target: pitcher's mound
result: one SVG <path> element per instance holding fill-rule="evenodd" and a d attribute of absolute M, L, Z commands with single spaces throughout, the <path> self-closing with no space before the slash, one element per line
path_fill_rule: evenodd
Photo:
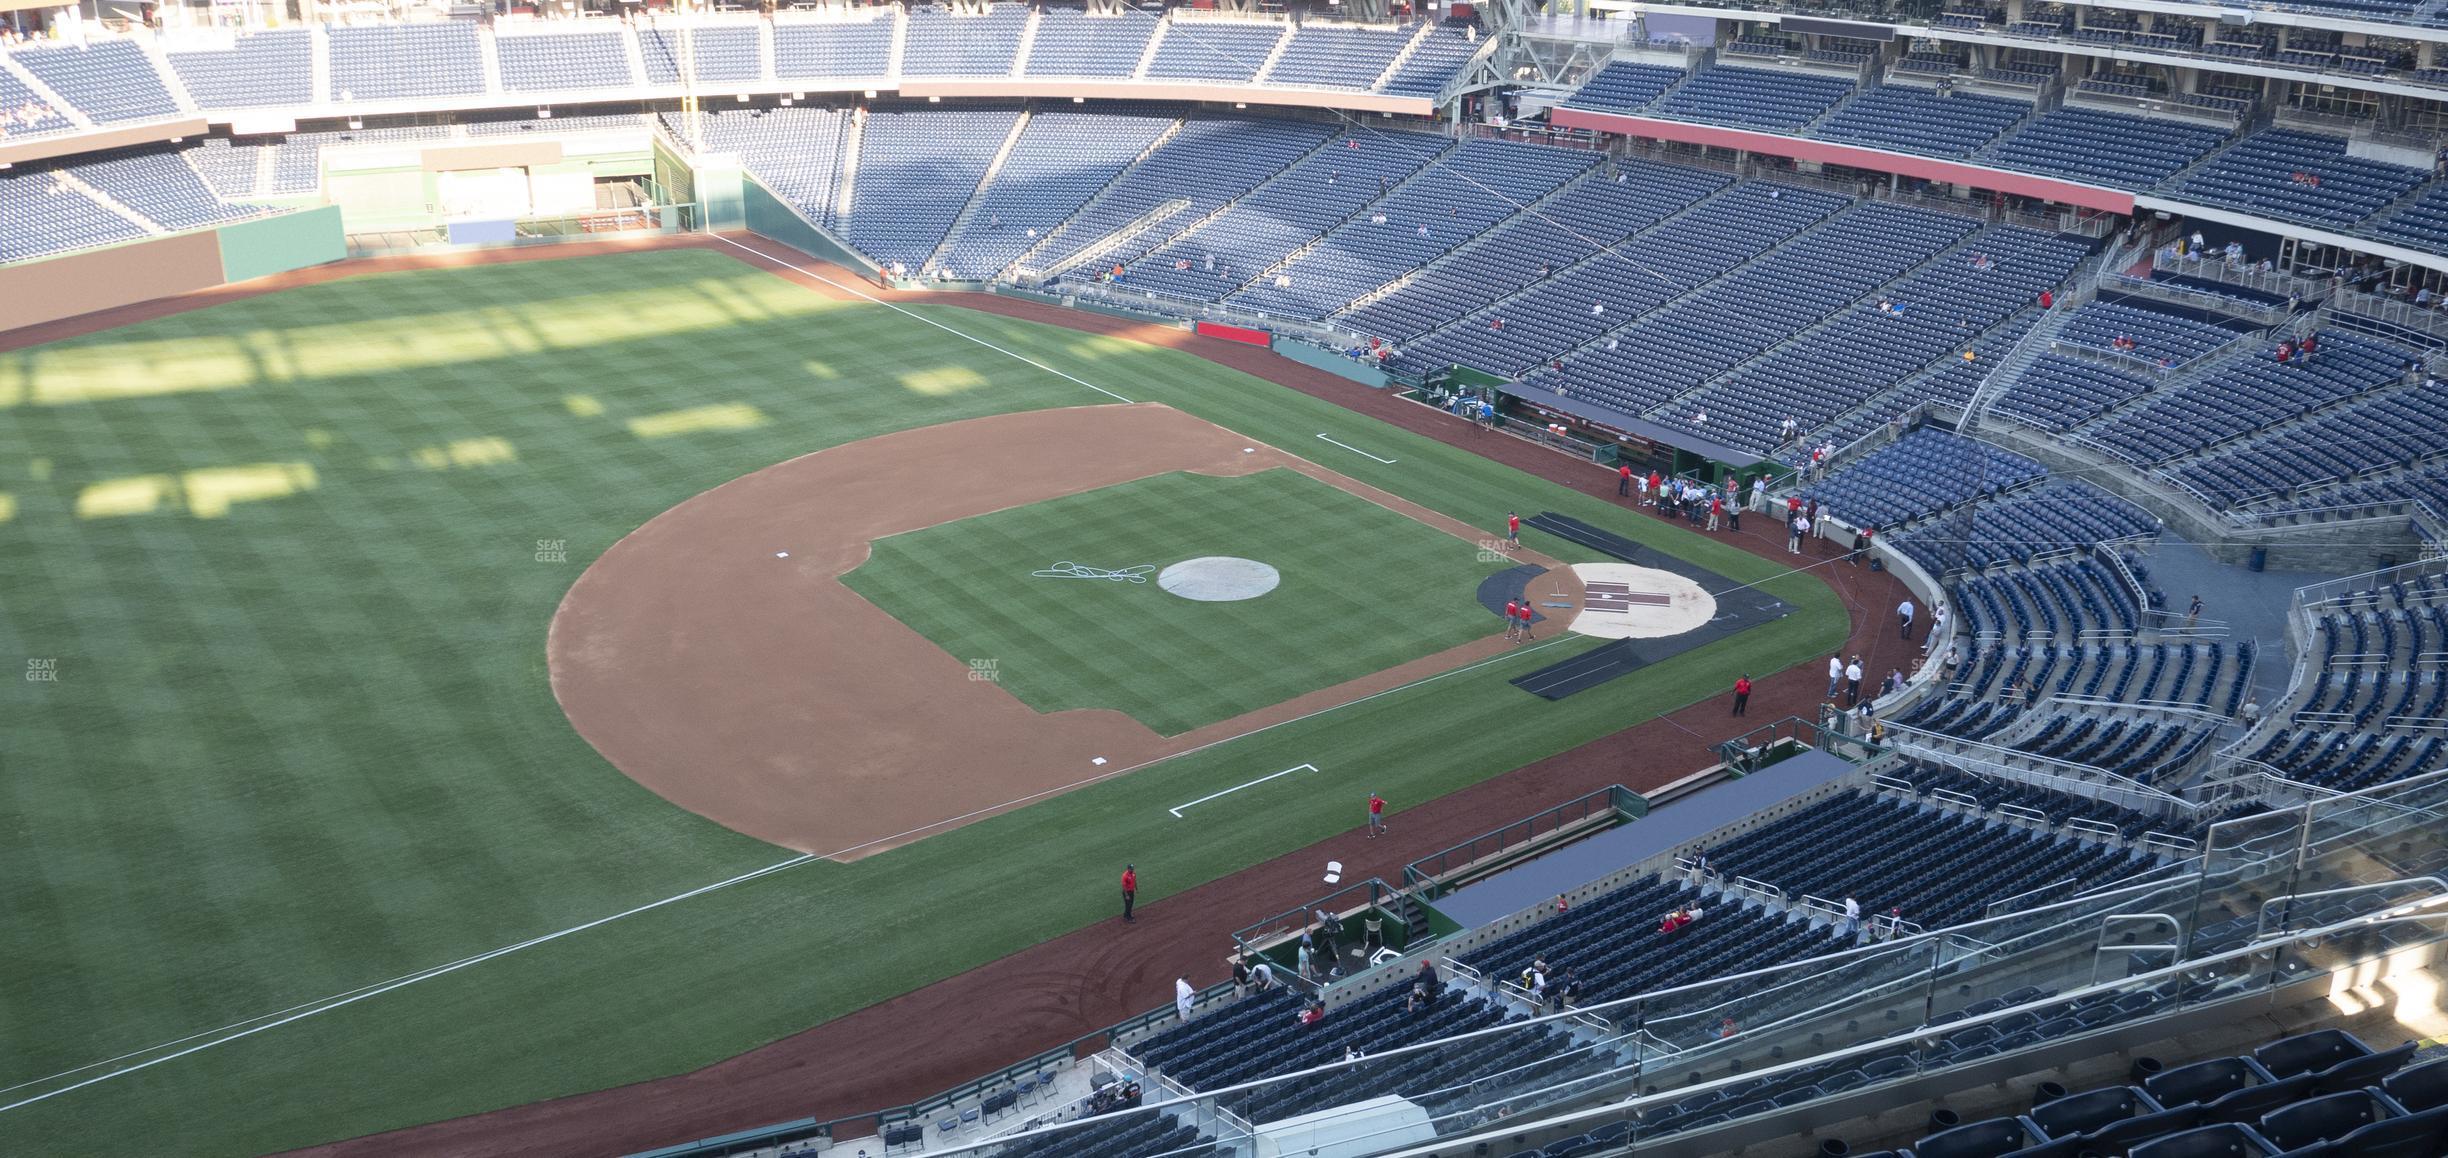
<path fill-rule="evenodd" d="M 1267 594 L 1279 585 L 1282 577 L 1275 567 L 1258 561 L 1239 557 L 1211 556 L 1184 560 L 1164 568 L 1157 578 L 1159 587 L 1177 596 L 1197 601 L 1220 602 L 1248 600 Z"/>
<path fill-rule="evenodd" d="M 1689 578 L 1664 570 L 1621 563 L 1583 563 L 1572 568 L 1584 585 L 1583 607 L 1569 625 L 1575 633 L 1608 639 L 1655 638 L 1682 634 L 1708 624 L 1716 614 L 1716 599 Z"/>

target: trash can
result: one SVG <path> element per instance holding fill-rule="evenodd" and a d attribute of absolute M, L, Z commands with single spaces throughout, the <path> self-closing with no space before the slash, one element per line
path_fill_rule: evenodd
<path fill-rule="evenodd" d="M 2247 562 L 2248 570 L 2255 573 L 2263 572 L 2266 567 L 2268 553 L 2266 547 L 2255 547 L 2250 550 Z"/>

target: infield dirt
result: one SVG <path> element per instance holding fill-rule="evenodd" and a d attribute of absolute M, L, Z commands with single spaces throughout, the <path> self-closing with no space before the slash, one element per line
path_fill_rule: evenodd
<path fill-rule="evenodd" d="M 554 693 L 579 733 L 621 771 L 672 802 L 747 835 L 841 861 L 855 860 L 1073 788 L 1497 655 L 1511 647 L 1491 617 L 1487 636 L 1169 738 L 1115 709 L 1038 713 L 842 583 L 878 538 L 1176 471 L 1231 477 L 1284 466 L 1475 545 L 1484 534 L 1460 522 L 1170 407 L 1141 403 L 1019 412 L 902 431 L 805 455 L 697 495 L 650 521 L 605 552 L 569 590 L 552 622 L 547 651 Z M 1533 596 L 1579 601 L 1580 581 L 1554 559 L 1517 547 L 1512 557 L 1551 568 L 1532 585 Z"/>

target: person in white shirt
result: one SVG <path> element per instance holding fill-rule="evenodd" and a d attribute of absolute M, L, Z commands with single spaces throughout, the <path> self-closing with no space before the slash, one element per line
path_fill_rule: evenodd
<path fill-rule="evenodd" d="M 1847 896 L 1843 903 L 1843 919 L 1837 934 L 1839 938 L 1851 938 L 1858 928 L 1861 914 L 1860 906 L 1854 898 Z"/>
<path fill-rule="evenodd" d="M 1845 668 L 1840 656 L 1831 656 L 1828 666 L 1828 682 L 1826 698 L 1833 701 L 1836 697 L 1844 677 Z"/>
<path fill-rule="evenodd" d="M 1844 669 L 1848 707 L 1860 703 L 1861 682 L 1864 674 L 1858 655 Z"/>
<path fill-rule="evenodd" d="M 1941 603 L 1933 608 L 1929 631 L 1923 643 L 1923 654 L 1928 654 L 1933 646 L 1945 636 L 1948 617 L 1948 612 L 1945 604 Z"/>
<path fill-rule="evenodd" d="M 1914 603 L 1907 597 L 1898 605 L 1897 609 L 1900 625 L 1900 636 L 1906 640 L 1910 639 L 1911 628 L 1916 609 Z"/>

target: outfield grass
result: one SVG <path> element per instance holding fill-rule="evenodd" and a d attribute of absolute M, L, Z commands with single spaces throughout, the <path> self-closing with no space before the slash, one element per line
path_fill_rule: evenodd
<path fill-rule="evenodd" d="M 563 721 L 546 682 L 542 634 L 566 587 L 611 542 L 682 499 L 774 461 L 890 431 L 986 414 L 1103 401 L 1077 384 L 875 306 L 832 304 L 723 257 L 683 251 L 361 278 L 215 308 L 0 358 L 0 662 L 57 677 L 0 683 L 0 1086 L 16 1085 L 173 1040 L 565 928 L 784 859 L 784 853 L 674 809 L 609 768 Z M 1146 903 L 1349 827 L 1350 809 L 1317 807 L 1316 792 L 1379 788 L 1399 803 L 1439 796 L 1833 647 L 1847 634 L 1841 607 L 1817 580 L 1785 576 L 1767 585 L 1800 613 L 1553 705 L 1526 702 L 1502 682 L 1563 647 L 1288 725 L 846 866 L 817 862 L 598 927 L 0 1115 L 0 1154 L 64 1154 L 167 1145 L 181 1154 L 257 1153 L 638 1080 L 701 1065 L 1109 916 L 1111 864 L 1136 860 Z M 1562 511 L 1671 550 L 1738 582 L 1775 575 L 1773 563 L 1189 356 L 954 308 L 924 312 L 1053 368 L 1142 400 L 1165 402 L 1482 527 L 1511 509 Z M 1183 828 L 1164 807 L 1303 761 L 1327 772 L 1250 789 Z M 990 895 L 956 923 L 911 923 L 906 915 Z M 105 1067 L 12 1091 L 0 1103 L 110 1071 Z M 1318 433 L 1398 461 L 1339 455 Z M 1585 554 L 1529 533 L 1529 545 L 1569 560 Z"/>
<path fill-rule="evenodd" d="M 1173 473 L 892 536 L 875 542 L 871 559 L 845 578 L 850 587 L 957 658 L 991 657 L 999 685 L 1040 713 L 1093 707 L 1121 710 L 1163 735 L 1178 734 L 1498 632 L 1502 622 L 1475 601 L 1478 583 L 1507 563 L 1482 560 L 1477 546 L 1292 470 L 1279 468 L 1233 479 Z M 1142 583 L 1041 578 L 1032 573 L 1064 560 L 1115 569 L 1217 555 L 1250 558 L 1278 567 L 1281 586 L 1253 600 L 1199 603 L 1164 591 L 1151 575 Z"/>

